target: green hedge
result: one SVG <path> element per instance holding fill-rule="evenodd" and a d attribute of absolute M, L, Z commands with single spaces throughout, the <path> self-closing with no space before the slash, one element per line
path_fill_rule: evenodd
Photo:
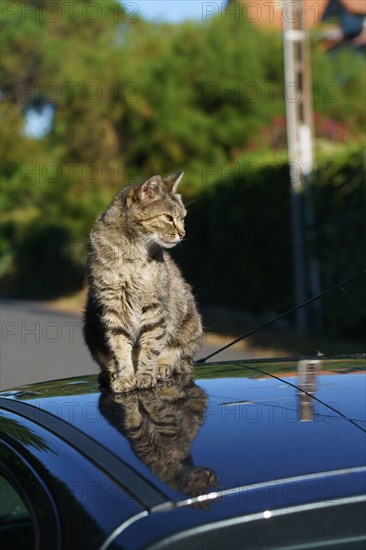
<path fill-rule="evenodd" d="M 259 180 L 257 173 L 221 180 L 201 194 L 198 199 L 190 206 L 187 221 L 187 233 L 189 241 L 176 254 L 186 276 L 192 283 L 201 302 L 241 308 L 258 313 L 271 309 L 283 309 L 291 304 L 288 294 L 280 290 L 291 286 L 291 249 L 289 207 L 289 187 L 287 166 L 283 164 L 275 166 L 262 168 Z"/>
<path fill-rule="evenodd" d="M 201 303 L 235 307 L 256 315 L 269 315 L 285 311 L 294 305 L 293 290 L 293 250 L 291 228 L 289 171 L 286 162 L 262 166 L 260 170 L 243 170 L 229 179 L 220 179 L 199 196 L 198 200 L 190 206 L 187 222 L 188 241 L 183 248 L 174 252 L 187 278 L 192 284 Z M 315 217 L 315 239 L 312 244 L 319 262 L 322 291 L 366 268 L 366 236 L 365 175 L 362 153 L 358 151 L 329 161 L 320 162 L 313 174 L 311 186 Z M 366 277 L 346 289 L 352 301 L 341 291 L 323 300 L 324 324 L 326 332 L 338 335 L 360 337 L 366 328 Z"/>

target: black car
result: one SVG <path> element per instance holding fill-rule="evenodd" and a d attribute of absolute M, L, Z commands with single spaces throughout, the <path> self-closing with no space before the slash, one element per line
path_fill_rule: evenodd
<path fill-rule="evenodd" d="M 1 496 L 0 531 L 2 549 L 44 548 L 49 549 L 174 549 L 311 548 L 366 548 L 366 410 L 366 360 L 363 356 L 350 358 L 251 361 L 209 364 L 195 367 L 194 376 L 182 375 L 150 389 L 117 396 L 99 389 L 95 375 L 20 387 L 0 393 L 1 417 L 0 464 Z"/>

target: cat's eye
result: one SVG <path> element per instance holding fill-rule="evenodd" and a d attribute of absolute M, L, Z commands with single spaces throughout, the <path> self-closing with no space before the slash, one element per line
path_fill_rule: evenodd
<path fill-rule="evenodd" d="M 172 215 L 165 213 L 164 212 L 164 217 L 165 217 L 167 221 L 172 222 L 174 221 L 174 219 Z"/>

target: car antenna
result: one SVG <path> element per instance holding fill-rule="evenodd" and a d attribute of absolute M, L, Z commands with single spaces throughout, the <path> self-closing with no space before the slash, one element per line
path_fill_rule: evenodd
<path fill-rule="evenodd" d="M 237 338 L 228 344 L 222 347 L 216 351 L 212 353 L 207 356 L 196 361 L 196 363 L 204 363 L 212 357 L 225 350 L 242 340 L 270 325 L 284 317 L 329 294 L 340 288 L 343 290 L 342 287 L 356 280 L 357 279 L 366 275 L 366 269 L 349 279 L 335 286 L 316 296 L 293 308 L 281 314 L 275 318 L 269 321 L 262 324 L 244 335 Z"/>

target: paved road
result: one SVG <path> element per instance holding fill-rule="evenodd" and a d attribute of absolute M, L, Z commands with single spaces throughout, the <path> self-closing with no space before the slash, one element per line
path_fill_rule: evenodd
<path fill-rule="evenodd" d="M 97 373 L 98 367 L 91 358 L 82 338 L 82 324 L 80 316 L 68 314 L 48 309 L 40 303 L 5 300 L 0 302 L 1 340 L 0 363 L 0 390 L 39 381 L 63 378 L 73 376 Z M 230 349 L 216 356 L 215 360 L 247 359 L 256 356 L 247 350 Z M 217 345 L 205 344 L 197 355 L 198 358 L 205 356 L 224 344 L 218 340 Z"/>

